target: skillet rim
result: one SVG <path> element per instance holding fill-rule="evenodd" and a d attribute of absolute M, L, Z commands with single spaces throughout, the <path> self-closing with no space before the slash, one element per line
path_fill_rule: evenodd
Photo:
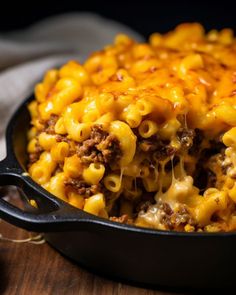
<path fill-rule="evenodd" d="M 181 232 L 175 231 L 154 229 L 148 228 L 132 225 L 124 224 L 114 221 L 108 220 L 86 212 L 89 218 L 84 220 L 85 222 L 97 224 L 110 228 L 115 228 L 113 229 L 151 236 L 162 236 L 180 238 L 190 237 L 203 238 L 236 237 L 236 232 Z M 7 162 L 10 157 L 14 159 L 17 167 L 17 173 L 21 178 L 23 175 L 27 171 L 23 169 L 23 168 L 19 162 L 14 151 L 14 146 L 12 141 L 12 137 L 14 130 L 15 124 L 22 111 L 26 108 L 27 110 L 27 105 L 30 101 L 34 99 L 34 93 L 31 93 L 27 98 L 23 100 L 13 113 L 9 119 L 5 133 L 6 147 L 6 155 L 4 159 L 0 162 Z M 29 182 L 41 195 L 41 190 L 46 194 L 55 199 L 55 201 L 59 201 L 74 209 L 84 213 L 85 211 L 81 209 L 75 207 L 55 196 L 51 194 L 46 190 L 34 181 L 29 175 L 25 175 L 24 177 L 28 178 L 27 183 Z M 8 172 L 14 172 L 15 168 L 10 166 Z"/>

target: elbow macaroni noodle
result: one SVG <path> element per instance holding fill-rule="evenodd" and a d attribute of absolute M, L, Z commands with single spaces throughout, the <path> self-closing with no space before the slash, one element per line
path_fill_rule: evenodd
<path fill-rule="evenodd" d="M 38 183 L 51 193 L 78 208 L 101 217 L 140 226 L 164 230 L 188 231 L 236 231 L 236 42 L 231 29 L 213 30 L 207 33 L 199 23 L 180 25 L 167 34 L 153 33 L 147 43 L 137 43 L 126 35 L 120 34 L 115 38 L 114 43 L 93 54 L 83 63 L 71 60 L 59 69 L 51 69 L 46 73 L 42 82 L 35 86 L 35 99 L 28 105 L 32 126 L 28 133 L 29 175 Z"/>

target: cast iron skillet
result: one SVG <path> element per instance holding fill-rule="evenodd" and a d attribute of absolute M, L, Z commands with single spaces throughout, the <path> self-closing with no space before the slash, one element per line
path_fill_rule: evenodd
<path fill-rule="evenodd" d="M 45 233 L 46 240 L 54 247 L 68 257 L 78 262 L 82 265 L 100 274 L 110 277 L 136 283 L 173 287 L 228 287 L 234 284 L 236 259 L 236 233 L 183 233 L 145 229 L 117 223 L 102 219 L 75 208 L 53 196 L 34 182 L 25 172 L 27 158 L 26 151 L 26 132 L 29 127 L 30 118 L 27 108 L 27 103 L 34 97 L 30 96 L 19 108 L 13 116 L 8 126 L 6 135 L 7 145 L 7 156 L 0 164 L 0 186 L 7 185 L 17 185 L 29 199 L 35 199 L 40 208 L 34 212 L 26 212 L 10 204 L 0 197 L 0 217 L 5 220 L 19 227 L 29 230 Z"/>

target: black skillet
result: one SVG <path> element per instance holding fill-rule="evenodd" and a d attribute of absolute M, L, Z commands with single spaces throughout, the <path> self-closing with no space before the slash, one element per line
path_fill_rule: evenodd
<path fill-rule="evenodd" d="M 46 240 L 55 248 L 68 257 L 78 262 L 82 265 L 102 275 L 135 283 L 173 287 L 228 287 L 234 285 L 236 262 L 236 233 L 186 233 L 152 230 L 125 225 L 99 218 L 75 208 L 53 196 L 34 182 L 26 173 L 26 163 L 27 159 L 26 148 L 26 132 L 29 127 L 30 118 L 27 108 L 27 103 L 33 98 L 31 97 L 21 105 L 12 118 L 8 126 L 6 135 L 7 145 L 7 157 L 0 164 L 0 186 L 9 185 L 15 185 L 30 199 L 35 199 L 40 208 L 34 212 L 26 212 L 12 205 L 0 197 L 0 218 L 5 220 L 17 226 L 31 231 L 44 232 Z"/>

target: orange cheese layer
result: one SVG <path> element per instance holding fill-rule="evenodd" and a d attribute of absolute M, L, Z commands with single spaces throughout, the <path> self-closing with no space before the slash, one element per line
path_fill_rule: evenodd
<path fill-rule="evenodd" d="M 236 229 L 235 205 L 236 195 L 236 43 L 232 30 L 226 29 L 219 31 L 213 30 L 207 33 L 200 24 L 181 24 L 168 34 L 153 33 L 147 43 L 138 43 L 123 34 L 116 36 L 113 44 L 106 46 L 103 50 L 94 53 L 84 62 L 70 61 L 59 69 L 52 69 L 46 73 L 42 82 L 35 86 L 35 99 L 29 105 L 32 126 L 28 134 L 29 172 L 32 178 L 46 189 L 74 206 L 96 215 L 114 220 L 157 229 L 193 231 L 230 231 Z"/>

